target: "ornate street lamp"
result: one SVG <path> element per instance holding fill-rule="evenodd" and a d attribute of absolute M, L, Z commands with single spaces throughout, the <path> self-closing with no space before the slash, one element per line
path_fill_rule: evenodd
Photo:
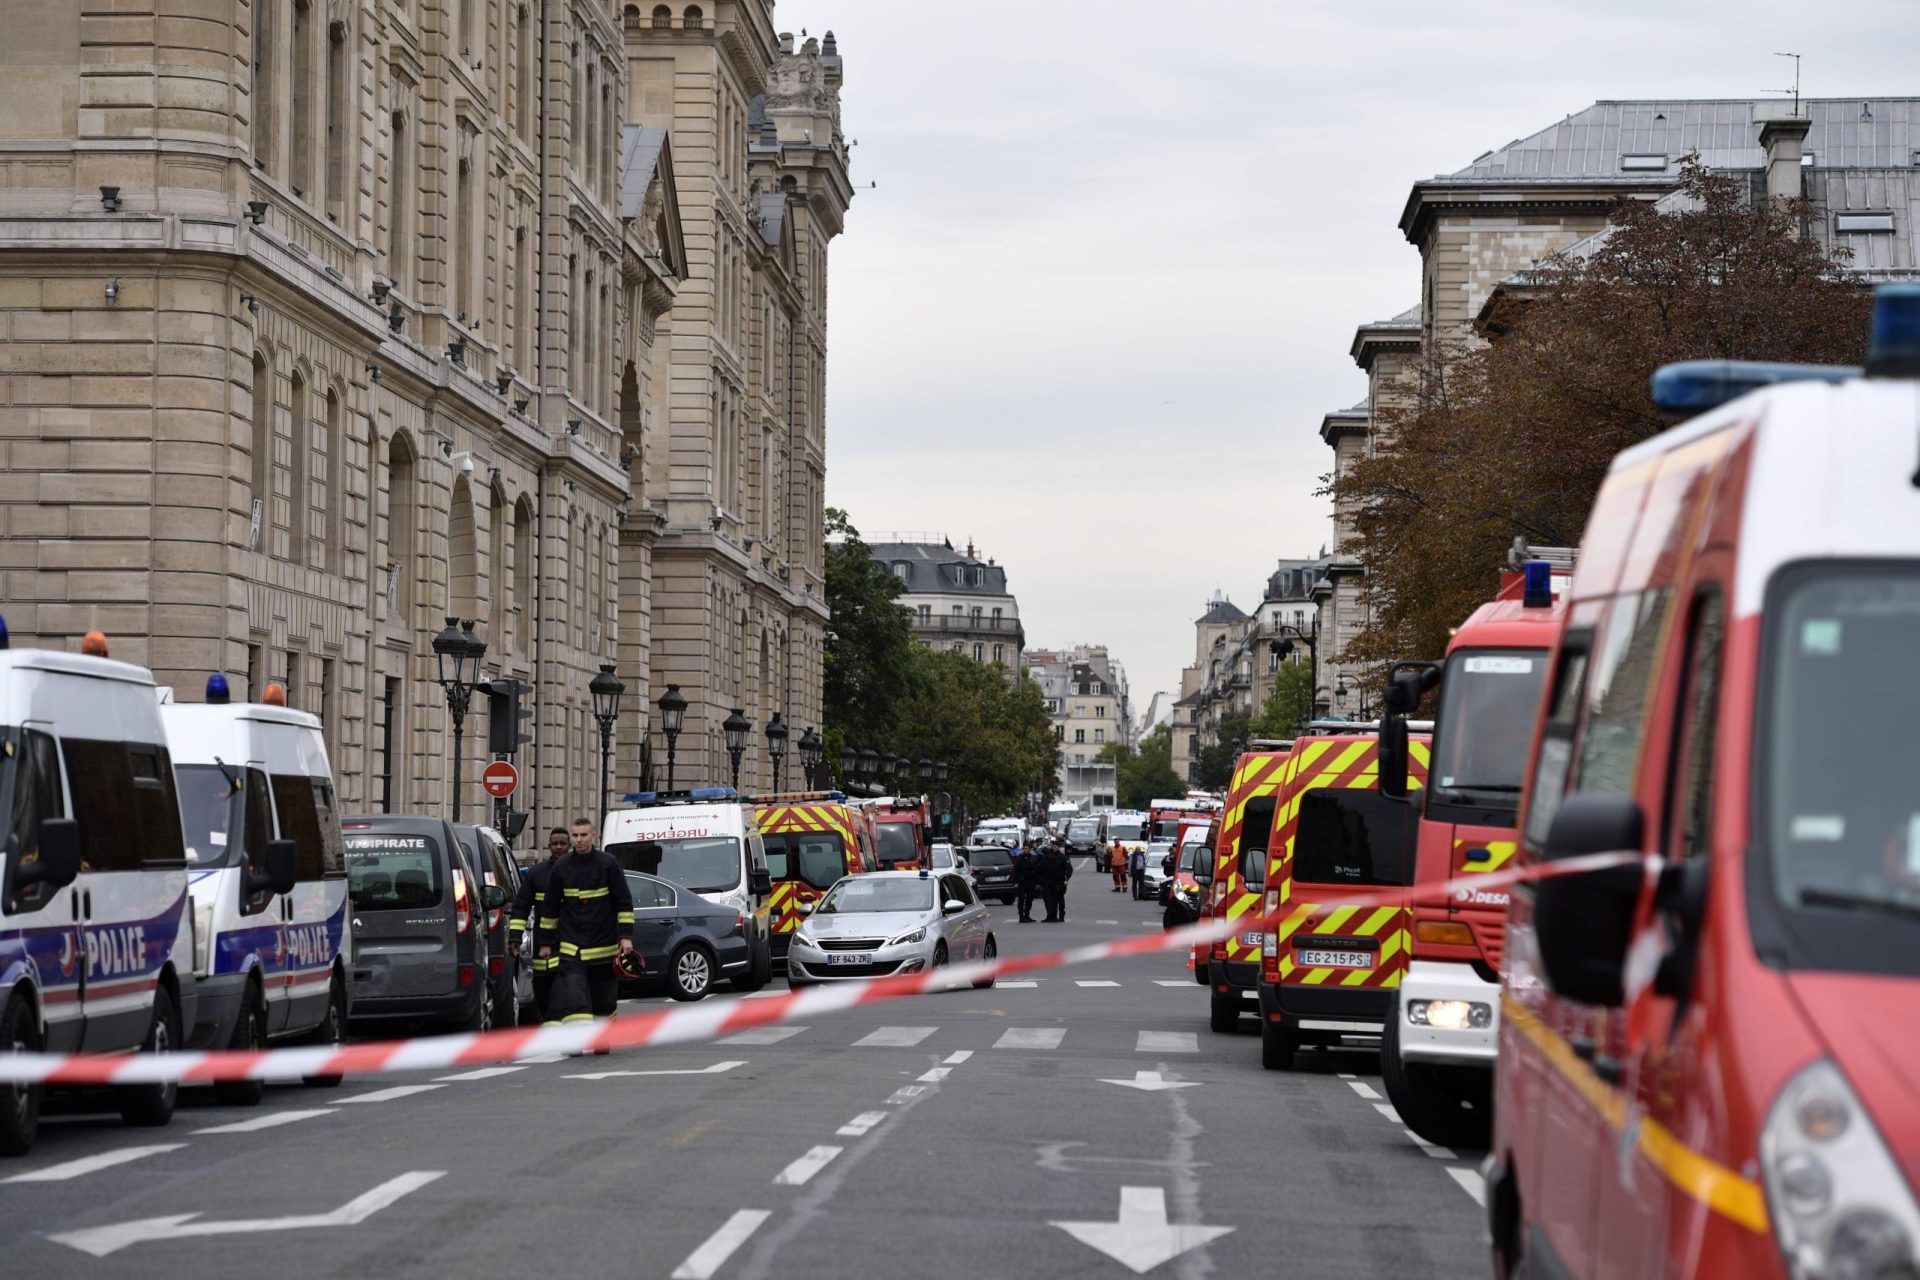
<path fill-rule="evenodd" d="M 843 785 L 849 785 L 854 782 L 859 762 L 858 751 L 850 745 L 843 745 L 839 759 L 841 780 Z"/>
<path fill-rule="evenodd" d="M 681 695 L 677 684 L 670 684 L 655 704 L 661 713 L 662 727 L 667 743 L 667 792 L 675 789 L 675 751 L 677 738 L 683 728 L 684 718 L 688 705 L 687 700 Z"/>
<path fill-rule="evenodd" d="M 860 749 L 858 775 L 871 782 L 876 778 L 879 770 L 880 760 L 879 754 L 870 747 Z"/>
<path fill-rule="evenodd" d="M 460 821 L 460 790 L 464 720 L 469 709 L 471 693 L 477 679 L 487 646 L 474 633 L 472 620 L 464 621 L 448 616 L 444 630 L 433 639 L 432 648 L 436 657 L 438 680 L 445 694 L 454 730 L 453 775 L 451 806 L 453 822 Z"/>
<path fill-rule="evenodd" d="M 799 740 L 799 747 L 807 789 L 824 787 L 824 780 L 819 777 L 819 772 L 824 756 L 825 744 L 812 727 L 808 727 Z"/>
<path fill-rule="evenodd" d="M 878 765 L 878 781 L 884 789 L 892 789 L 900 757 L 890 751 L 879 758 Z"/>
<path fill-rule="evenodd" d="M 935 779 L 943 788 L 949 777 L 949 764 L 945 760 L 935 762 Z"/>
<path fill-rule="evenodd" d="M 934 770 L 933 761 L 929 758 L 921 758 L 917 763 L 917 771 L 922 791 L 930 791 Z"/>
<path fill-rule="evenodd" d="M 731 761 L 732 787 L 738 789 L 741 760 L 745 750 L 747 737 L 752 727 L 741 709 L 735 708 L 723 723 L 726 748 Z"/>
<path fill-rule="evenodd" d="M 775 712 L 764 730 L 769 754 L 773 763 L 775 793 L 783 789 L 784 760 L 787 754 L 789 731 L 779 712 Z"/>
<path fill-rule="evenodd" d="M 602 763 L 602 780 L 600 814 L 602 828 L 606 814 L 611 741 L 625 684 L 616 677 L 614 664 L 601 664 L 598 673 L 589 683 L 594 716 L 600 730 Z"/>

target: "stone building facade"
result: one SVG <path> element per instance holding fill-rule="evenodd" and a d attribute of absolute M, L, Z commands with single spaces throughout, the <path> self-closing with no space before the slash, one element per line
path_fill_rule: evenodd
<path fill-rule="evenodd" d="M 961 552 L 946 537 L 883 535 L 869 545 L 872 558 L 901 580 L 904 589 L 897 602 L 909 611 L 914 638 L 924 645 L 1004 667 L 1011 679 L 1019 679 L 1025 645 L 1017 600 L 1008 585 L 1006 569 L 991 558 L 981 558 L 971 543 Z"/>
<path fill-rule="evenodd" d="M 694 260 L 666 140 L 651 169 L 635 164 L 629 59 L 639 35 L 631 6 L 472 0 L 150 0 L 102 11 L 59 0 L 14 0 L 7 21 L 9 88 L 0 105 L 0 549 L 6 618 L 19 642 L 71 648 L 92 627 L 189 698 L 218 670 L 256 698 L 270 679 L 322 718 L 346 808 L 444 811 L 454 794 L 477 816 L 486 699 L 476 698 L 458 793 L 430 642 L 449 616 L 473 619 L 488 648 L 484 674 L 528 680 L 537 710 L 518 803 L 543 825 L 594 808 L 601 770 L 587 681 L 603 662 L 617 662 L 629 686 L 615 790 L 636 778 L 643 696 L 655 692 L 655 635 L 678 636 L 666 590 L 655 591 L 654 551 L 693 521 L 673 504 L 670 475 L 696 462 L 667 430 L 675 397 L 666 321 L 682 297 L 711 289 L 712 263 Z M 792 721 L 818 711 L 818 646 L 809 677 L 795 679 Z M 808 531 L 800 491 L 777 519 L 792 541 Z M 708 470 L 745 472 L 742 446 Z M 817 80 L 826 58 L 796 55 Z"/>
<path fill-rule="evenodd" d="M 1090 811 L 1113 806 L 1117 792 L 1117 764 L 1097 759 L 1106 745 L 1117 744 L 1126 749 L 1133 745 L 1132 708 L 1126 671 L 1104 645 L 1077 645 L 1065 650 L 1028 650 L 1022 659 L 1026 675 L 1039 685 L 1061 752 L 1061 782 L 1057 798 Z"/>

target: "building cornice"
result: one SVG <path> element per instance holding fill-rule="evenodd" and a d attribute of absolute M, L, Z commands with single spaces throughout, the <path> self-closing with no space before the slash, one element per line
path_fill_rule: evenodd
<path fill-rule="evenodd" d="M 1438 177 L 1414 183 L 1398 223 L 1407 241 L 1420 248 L 1437 213 L 1448 210 L 1469 210 L 1476 213 L 1508 215 L 1521 210 L 1553 209 L 1563 211 L 1604 212 L 1621 196 L 1662 195 L 1678 185 L 1675 175 L 1649 174 L 1614 177 L 1477 179 Z"/>

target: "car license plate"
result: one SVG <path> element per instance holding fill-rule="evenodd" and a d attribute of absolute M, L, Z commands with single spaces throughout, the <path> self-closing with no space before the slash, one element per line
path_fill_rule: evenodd
<path fill-rule="evenodd" d="M 873 953 L 868 953 L 846 952 L 848 953 L 830 953 L 826 958 L 829 967 L 848 965 L 864 965 L 873 963 Z"/>
<path fill-rule="evenodd" d="M 1249 947 L 1261 947 L 1264 934 L 1260 931 L 1247 931 L 1242 936 L 1242 945 Z"/>
<path fill-rule="evenodd" d="M 1296 952 L 1296 962 L 1303 966 L 1321 968 L 1370 969 L 1374 967 L 1374 957 L 1371 951 L 1355 950 L 1301 949 Z"/>

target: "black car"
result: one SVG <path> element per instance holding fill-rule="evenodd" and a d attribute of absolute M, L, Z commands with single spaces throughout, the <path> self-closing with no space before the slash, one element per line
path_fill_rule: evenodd
<path fill-rule="evenodd" d="M 470 864 L 478 871 L 485 885 L 502 887 L 506 892 L 509 903 L 518 895 L 521 874 L 504 839 L 492 827 L 456 824 L 454 829 Z M 508 909 L 502 906 L 485 914 L 488 951 L 489 979 L 493 992 L 495 1022 L 512 1025 L 517 1019 L 516 970 L 508 945 Z"/>
<path fill-rule="evenodd" d="M 1017 894 L 1011 850 L 1003 847 L 991 845 L 975 845 L 967 848 L 964 853 L 970 868 L 975 893 L 983 900 L 996 900 L 1003 904 L 1012 904 Z"/>
<path fill-rule="evenodd" d="M 705 997 L 720 978 L 744 974 L 752 962 L 751 934 L 746 916 L 734 907 L 724 906 L 677 885 L 639 872 L 625 873 L 634 900 L 634 946 L 645 967 L 645 978 L 621 982 L 621 996 L 667 993 L 677 1000 L 692 1001 Z"/>

